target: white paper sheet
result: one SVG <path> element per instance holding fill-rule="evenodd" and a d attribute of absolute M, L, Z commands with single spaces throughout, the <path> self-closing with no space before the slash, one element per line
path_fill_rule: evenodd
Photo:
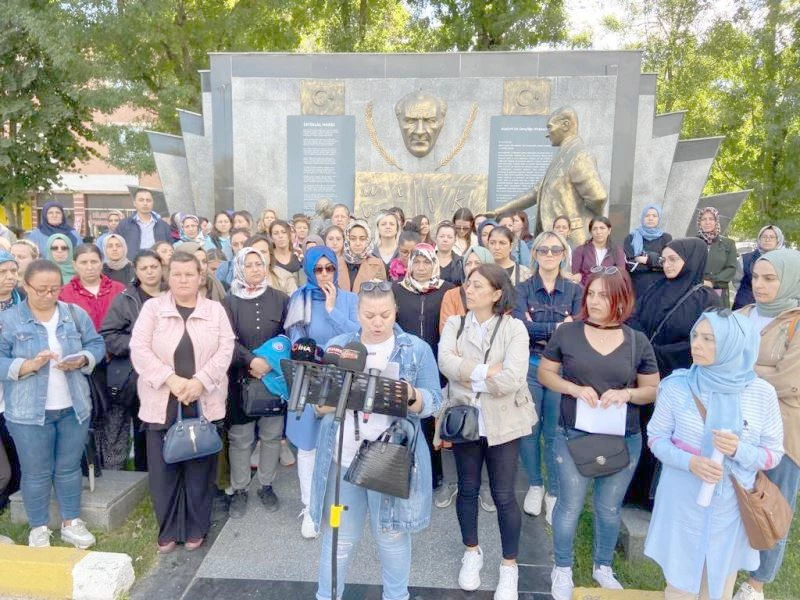
<path fill-rule="evenodd" d="M 575 428 L 584 431 L 591 433 L 618 435 L 623 436 L 625 433 L 627 410 L 627 404 L 617 405 L 613 405 L 606 408 L 598 407 L 593 408 L 586 402 L 580 398 L 577 400 L 576 423 Z"/>

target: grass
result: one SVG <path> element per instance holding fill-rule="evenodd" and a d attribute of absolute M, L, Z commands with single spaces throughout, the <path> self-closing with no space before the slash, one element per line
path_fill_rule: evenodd
<path fill-rule="evenodd" d="M 783 564 L 775 581 L 765 587 L 766 598 L 773 600 L 800 600 L 800 533 L 800 518 L 795 518 L 786 548 Z M 613 568 L 619 580 L 625 588 L 648 590 L 662 590 L 666 586 L 660 567 L 649 559 L 629 561 L 624 558 L 621 552 L 616 551 Z M 596 583 L 591 579 L 592 559 L 592 546 L 593 532 L 591 511 L 587 507 L 580 518 L 575 545 L 574 581 L 577 586 L 595 587 Z M 740 573 L 739 582 L 746 580 L 746 574 Z"/>
<path fill-rule="evenodd" d="M 97 543 L 91 550 L 124 553 L 131 556 L 135 573 L 137 578 L 147 573 L 156 560 L 157 555 L 155 545 L 158 533 L 158 527 L 149 496 L 143 499 L 123 525 L 119 529 L 109 532 L 93 531 L 97 539 Z M 11 538 L 18 544 L 27 545 L 29 527 L 25 524 L 16 524 L 11 522 L 10 511 L 7 510 L 0 514 L 0 533 Z M 55 546 L 68 546 L 62 542 L 58 531 L 54 531 L 51 542 Z"/>

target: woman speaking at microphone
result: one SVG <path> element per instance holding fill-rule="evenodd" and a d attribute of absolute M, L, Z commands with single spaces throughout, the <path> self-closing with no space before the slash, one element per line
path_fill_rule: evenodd
<path fill-rule="evenodd" d="M 391 282 L 366 282 L 360 286 L 358 309 L 360 331 L 336 336 L 328 344 L 344 346 L 353 341 L 361 342 L 367 349 L 366 370 L 377 369 L 385 376 L 405 381 L 408 387 L 408 419 L 415 431 L 414 462 L 408 499 L 386 495 L 350 484 L 343 477 L 363 440 L 376 440 L 396 418 L 373 412 L 366 423 L 363 414 L 348 410 L 343 418 L 344 442 L 341 458 L 337 457 L 338 428 L 329 408 L 322 422 L 317 440 L 316 457 L 310 507 L 311 518 L 317 527 L 322 526 L 322 547 L 316 599 L 331 600 L 331 562 L 332 530 L 329 524 L 329 512 L 334 500 L 336 461 L 341 461 L 340 504 L 349 507 L 342 515 L 337 548 L 337 597 L 342 598 L 349 562 L 357 547 L 368 513 L 371 531 L 380 557 L 384 600 L 407 600 L 411 561 L 411 533 L 427 528 L 430 518 L 432 495 L 430 457 L 420 425 L 420 419 L 437 413 L 441 400 L 437 365 L 429 345 L 415 336 L 403 332 L 396 324 L 396 308 Z"/>

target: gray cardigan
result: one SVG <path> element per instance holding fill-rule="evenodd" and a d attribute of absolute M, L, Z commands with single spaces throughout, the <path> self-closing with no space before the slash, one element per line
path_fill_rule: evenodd
<path fill-rule="evenodd" d="M 498 445 L 530 434 L 533 426 L 538 420 L 527 384 L 527 377 L 529 358 L 529 338 L 525 325 L 519 320 L 510 316 L 504 316 L 488 356 L 487 364 L 491 365 L 502 361 L 503 369 L 496 375 L 486 380 L 487 391 L 481 394 L 480 403 L 489 446 Z M 442 414 L 447 406 L 474 402 L 476 393 L 472 391 L 471 374 L 476 366 L 483 363 L 491 334 L 485 336 L 481 344 L 479 331 L 472 324 L 468 312 L 462 334 L 456 339 L 462 318 L 454 315 L 447 320 L 439 344 L 438 362 L 440 370 L 449 381 L 442 407 Z M 492 317 L 487 330 L 493 332 L 498 317 Z"/>

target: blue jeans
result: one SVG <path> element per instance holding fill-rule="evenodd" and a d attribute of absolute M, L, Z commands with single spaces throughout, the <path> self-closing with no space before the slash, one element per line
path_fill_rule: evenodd
<path fill-rule="evenodd" d="M 594 526 L 593 557 L 594 565 L 611 566 L 621 524 L 620 511 L 623 499 L 636 467 L 641 450 L 641 433 L 624 437 L 631 460 L 627 468 L 608 476 L 593 478 L 583 477 L 577 469 L 567 446 L 567 439 L 581 435 L 574 430 L 566 430 L 559 427 L 556 433 L 554 449 L 559 477 L 560 491 L 553 513 L 553 537 L 555 564 L 559 567 L 571 567 L 573 563 L 573 547 L 579 518 L 584 506 L 588 487 L 593 486 L 593 514 Z"/>
<path fill-rule="evenodd" d="M 380 558 L 383 590 L 382 600 L 407 600 L 409 596 L 408 587 L 411 563 L 411 534 L 407 532 L 395 532 L 381 531 L 378 522 L 379 511 L 383 495 L 348 483 L 343 478 L 346 468 L 342 467 L 340 496 L 340 503 L 348 508 L 342 514 L 338 540 L 337 559 L 337 597 L 342 599 L 350 558 L 354 553 L 364 529 L 364 523 L 369 511 L 369 522 L 373 538 L 377 544 Z M 329 524 L 330 507 L 334 501 L 335 475 L 336 462 L 332 462 L 326 491 L 323 518 L 321 525 L 322 535 L 321 554 L 316 599 L 321 600 L 331 600 L 331 564 L 332 530 Z"/>
<path fill-rule="evenodd" d="M 530 363 L 527 378 L 527 383 L 539 418 L 530 435 L 520 438 L 519 451 L 521 460 L 528 477 L 529 486 L 543 486 L 543 479 L 541 469 L 541 453 L 540 434 L 544 439 L 544 456 L 547 473 L 547 492 L 552 496 L 557 497 L 559 493 L 558 473 L 555 465 L 553 444 L 560 414 L 561 394 L 543 387 L 537 380 L 538 364 Z"/>
<path fill-rule="evenodd" d="M 767 476 L 780 490 L 789 503 L 794 514 L 796 507 L 797 496 L 800 489 L 800 467 L 788 455 L 784 455 L 780 463 L 774 468 L 765 472 Z M 754 580 L 764 583 L 771 583 L 775 579 L 783 561 L 787 538 L 785 537 L 772 549 L 760 552 L 760 565 L 758 569 L 750 574 Z"/>
<path fill-rule="evenodd" d="M 34 528 L 49 524 L 49 507 L 51 486 L 55 488 L 62 520 L 69 520 L 79 517 L 82 485 L 81 460 L 89 428 L 89 418 L 79 423 L 73 408 L 45 411 L 45 421 L 43 425 L 25 425 L 7 421 L 6 425 L 14 441 L 20 461 L 22 477 L 21 484 L 23 499 L 30 526 Z"/>

